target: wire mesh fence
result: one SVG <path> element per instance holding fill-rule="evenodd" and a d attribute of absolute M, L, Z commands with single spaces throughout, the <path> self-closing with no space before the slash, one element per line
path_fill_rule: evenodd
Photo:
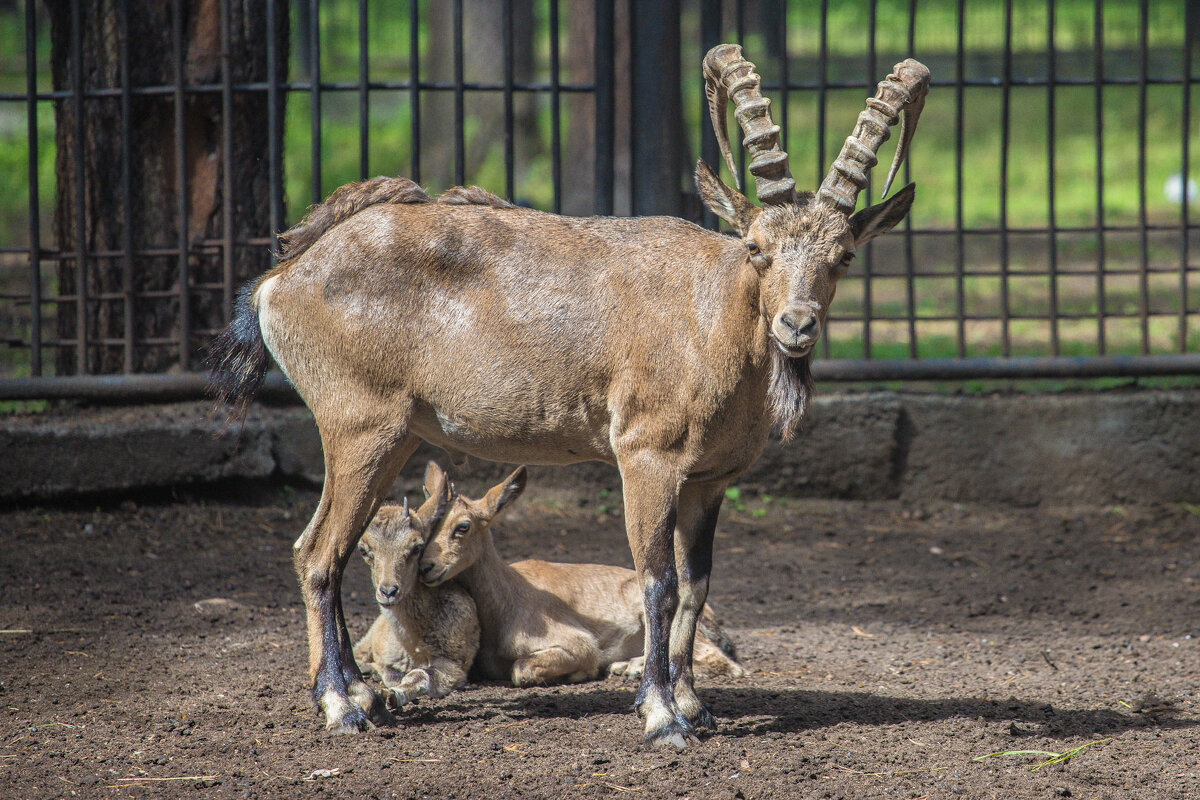
<path fill-rule="evenodd" d="M 0 32 L 17 46 L 0 53 L 0 144 L 7 190 L 0 194 L 0 383 L 12 387 L 25 378 L 78 376 L 188 373 L 198 368 L 207 339 L 226 321 L 236 288 L 269 266 L 275 235 L 340 184 L 377 174 L 406 174 L 432 190 L 473 182 L 520 203 L 561 214 L 668 213 L 704 220 L 687 175 L 696 156 L 719 163 L 704 107 L 698 63 L 709 45 L 738 40 L 759 68 L 800 188 L 816 188 L 874 86 L 897 60 L 912 55 L 930 66 L 935 82 L 902 178 L 918 181 L 917 203 L 902 229 L 869 245 L 841 284 L 820 354 L 827 377 L 898 377 L 977 374 L 1135 374 L 1200 371 L 1200 231 L 1195 166 L 1198 2 L 863 0 L 852 2 L 761 0 L 527 0 L 384 3 L 365 0 L 265 0 L 253 4 L 83 0 L 44 8 L 33 2 L 0 9 Z"/>

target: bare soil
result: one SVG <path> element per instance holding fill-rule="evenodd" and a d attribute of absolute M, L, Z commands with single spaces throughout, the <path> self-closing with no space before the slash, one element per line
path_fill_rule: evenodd
<path fill-rule="evenodd" d="M 525 690 L 482 684 L 404 711 L 400 726 L 346 738 L 326 735 L 305 691 L 304 613 L 291 569 L 290 546 L 316 503 L 315 491 L 261 486 L 215 494 L 107 502 L 98 508 L 20 508 L 0 514 L 0 797 L 55 797 L 678 798 L 1200 798 L 1200 516 L 1186 507 L 1009 508 L 744 498 L 723 513 L 710 598 L 738 645 L 749 676 L 701 687 L 721 729 L 685 752 L 644 751 L 632 705 L 635 686 L 622 679 Z M 499 527 L 498 542 L 507 556 L 629 564 L 619 507 L 597 494 L 539 494 L 536 485 Z M 369 579 L 357 559 L 348 571 L 345 601 L 353 634 L 362 633 L 373 617 Z M 1031 770 L 1048 756 L 984 755 L 1005 750 L 1067 751 L 1094 742 L 1067 762 Z"/>

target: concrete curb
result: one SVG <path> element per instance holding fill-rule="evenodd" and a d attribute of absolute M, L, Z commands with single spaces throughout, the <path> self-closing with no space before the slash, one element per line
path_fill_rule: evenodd
<path fill-rule="evenodd" d="M 1194 502 L 1200 500 L 1200 391 L 1141 390 L 1105 393 L 957 396 L 891 393 L 833 394 L 818 398 L 794 443 L 770 442 L 754 467 L 738 482 L 743 488 L 782 495 L 918 501 L 939 499 L 1020 504 Z M 317 432 L 307 409 L 255 407 L 242 427 L 226 425 L 207 403 L 180 403 L 0 418 L 0 500 L 61 498 L 88 493 L 115 493 L 236 478 L 321 480 L 323 464 Z M 533 485 L 620 489 L 616 470 L 600 463 L 565 467 L 537 467 L 530 470 Z M 498 480 L 510 467 L 472 459 L 466 468 L 451 468 L 469 488 Z M 450 466 L 444 452 L 424 446 L 408 463 L 396 491 L 414 491 L 428 458 Z"/>

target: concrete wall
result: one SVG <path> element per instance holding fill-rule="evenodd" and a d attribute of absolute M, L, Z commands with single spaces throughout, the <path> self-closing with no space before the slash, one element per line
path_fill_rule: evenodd
<path fill-rule="evenodd" d="M 959 396 L 890 393 L 830 394 L 819 397 L 795 442 L 771 441 L 755 466 L 738 482 L 742 487 L 781 495 L 914 500 L 938 499 L 1012 503 L 1132 503 L 1200 501 L 1200 391 L 1143 391 L 1075 394 Z M 49 499 L 86 493 L 127 491 L 236 478 L 320 480 L 323 470 L 319 439 L 306 409 L 255 407 L 242 427 L 227 424 L 204 402 L 0 418 L 0 500 Z M 539 467 L 530 472 L 535 485 L 619 488 L 617 472 L 605 464 L 583 464 L 570 467 Z M 472 459 L 465 470 L 451 469 L 469 486 L 498 480 L 509 468 Z M 450 466 L 442 451 L 424 447 L 409 463 L 397 489 L 414 489 L 428 457 Z"/>

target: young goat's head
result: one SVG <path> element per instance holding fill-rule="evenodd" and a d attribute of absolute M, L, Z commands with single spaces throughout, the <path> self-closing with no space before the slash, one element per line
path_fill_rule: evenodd
<path fill-rule="evenodd" d="M 445 511 L 446 502 L 430 498 L 416 513 L 410 511 L 406 498 L 402 506 L 392 505 L 382 506 L 360 539 L 359 550 L 370 570 L 377 601 L 381 606 L 394 605 L 404 599 L 417 584 L 420 558 L 427 536 L 439 513 Z"/>
<path fill-rule="evenodd" d="M 748 169 L 755 178 L 760 208 L 735 189 L 724 184 L 708 164 L 698 161 L 695 183 L 706 207 L 733 227 L 745 244 L 745 258 L 759 275 L 759 307 L 777 350 L 790 359 L 806 358 L 820 337 L 839 280 L 847 271 L 857 248 L 894 227 L 909 212 L 916 188 L 912 183 L 885 201 L 852 214 L 859 192 L 867 187 L 867 171 L 877 163 L 875 155 L 899 117 L 902 121 L 900 142 L 883 191 L 884 195 L 907 152 L 929 86 L 929 70 L 911 58 L 899 64 L 877 89 L 817 193 L 797 193 L 779 139 L 780 128 L 771 122 L 768 100 L 761 95 L 754 65 L 743 58 L 740 46 L 724 44 L 710 50 L 703 63 L 710 112 L 720 147 L 732 173 L 737 176 L 726 134 L 726 107 L 731 102 L 745 135 L 743 142 L 752 159 Z"/>
<path fill-rule="evenodd" d="M 437 585 L 453 578 L 478 560 L 487 545 L 486 533 L 494 519 L 524 491 L 527 478 L 526 467 L 520 467 L 501 483 L 493 487 L 478 501 L 466 498 L 457 493 L 446 478 L 445 474 L 435 462 L 430 462 L 426 469 L 425 490 L 431 499 L 442 497 L 445 507 L 444 512 L 432 529 L 421 558 L 420 567 L 421 580 L 428 585 Z"/>

